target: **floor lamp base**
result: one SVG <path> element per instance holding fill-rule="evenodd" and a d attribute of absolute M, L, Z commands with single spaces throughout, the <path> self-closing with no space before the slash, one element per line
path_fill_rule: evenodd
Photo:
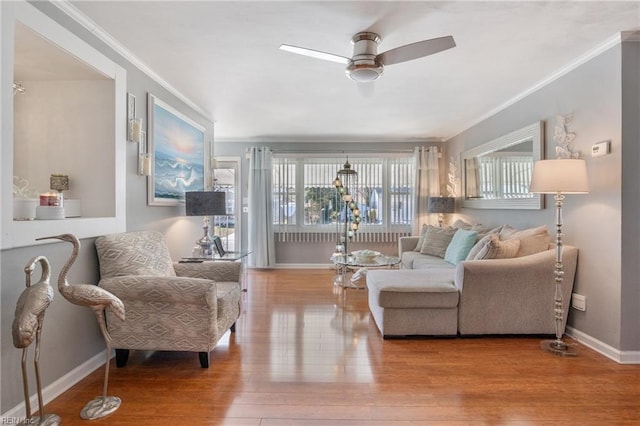
<path fill-rule="evenodd" d="M 101 418 L 111 414 L 119 408 L 121 401 L 119 397 L 113 396 L 104 397 L 100 396 L 87 403 L 81 411 L 80 418 L 87 420 L 92 420 Z"/>
<path fill-rule="evenodd" d="M 577 351 L 569 346 L 569 345 L 560 340 L 545 340 L 540 343 L 540 347 L 544 350 L 552 353 L 559 356 L 577 356 Z"/>

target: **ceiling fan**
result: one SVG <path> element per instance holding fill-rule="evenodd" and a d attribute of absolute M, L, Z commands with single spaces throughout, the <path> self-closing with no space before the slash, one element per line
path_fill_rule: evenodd
<path fill-rule="evenodd" d="M 391 65 L 427 56 L 452 48 L 456 46 L 453 36 L 448 36 L 420 41 L 395 48 L 379 54 L 377 52 L 378 43 L 382 40 L 378 34 L 371 32 L 359 32 L 352 37 L 352 44 L 354 45 L 352 58 L 342 56 L 311 49 L 284 44 L 280 45 L 281 50 L 329 61 L 345 64 L 347 76 L 358 83 L 369 83 L 378 79 L 382 74 L 385 65 Z"/>

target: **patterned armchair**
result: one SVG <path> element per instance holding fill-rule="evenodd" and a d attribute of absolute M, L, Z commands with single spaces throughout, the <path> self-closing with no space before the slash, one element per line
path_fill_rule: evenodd
<path fill-rule="evenodd" d="M 108 309 L 106 316 L 109 333 L 112 339 L 112 347 L 116 348 L 116 363 L 118 367 L 125 367 L 130 349 L 198 352 L 201 365 L 204 369 L 209 367 L 209 355 L 218 341 L 227 330 L 235 331 L 235 322 L 240 315 L 242 263 L 236 262 L 173 263 L 162 234 L 154 231 L 142 231 L 108 235 L 97 238 L 95 243 L 98 255 L 101 279 L 98 285 L 119 297 L 125 305 L 126 321 L 119 321 Z"/>

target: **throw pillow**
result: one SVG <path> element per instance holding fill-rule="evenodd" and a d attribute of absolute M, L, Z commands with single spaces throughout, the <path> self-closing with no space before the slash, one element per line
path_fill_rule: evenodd
<path fill-rule="evenodd" d="M 483 247 L 484 247 L 489 240 L 492 234 L 487 234 L 489 235 L 482 236 L 475 244 L 470 250 L 465 260 L 475 260 L 475 258 Z"/>
<path fill-rule="evenodd" d="M 424 224 L 421 230 L 416 246 L 414 249 L 415 252 L 420 252 L 424 241 L 424 238 L 427 228 L 428 225 Z"/>
<path fill-rule="evenodd" d="M 453 224 L 452 226 L 455 228 L 460 229 L 471 230 L 473 225 L 466 222 L 460 219 L 457 219 Z"/>
<path fill-rule="evenodd" d="M 504 229 L 500 233 L 501 240 L 520 239 L 520 247 L 515 257 L 520 257 L 548 250 L 549 245 L 552 241 L 551 237 L 546 226 L 543 225 L 538 227 L 518 231 L 513 228 L 508 229 Z"/>
<path fill-rule="evenodd" d="M 464 229 L 458 229 L 454 235 L 450 243 L 445 252 L 444 260 L 456 266 L 460 261 L 465 260 L 470 250 L 475 244 L 478 232 Z"/>
<path fill-rule="evenodd" d="M 501 241 L 498 234 L 492 234 L 486 243 L 473 260 L 494 259 L 506 259 L 515 257 L 518 252 L 520 245 L 520 240 L 514 238 L 507 240 Z"/>
<path fill-rule="evenodd" d="M 447 248 L 457 230 L 457 229 L 448 227 L 442 228 L 428 225 L 423 243 L 420 252 L 422 254 L 435 256 L 443 258 Z"/>

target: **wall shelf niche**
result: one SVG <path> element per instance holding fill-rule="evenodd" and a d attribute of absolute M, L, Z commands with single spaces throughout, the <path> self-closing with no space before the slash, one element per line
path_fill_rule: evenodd
<path fill-rule="evenodd" d="M 2 43 L 0 50 L 2 61 L 2 86 L 7 88 L 17 81 L 25 88 L 24 93 L 15 93 L 9 105 L 3 104 L 1 111 L 2 135 L 2 157 L 0 171 L 2 206 L 1 218 L 2 236 L 0 249 L 38 244 L 34 238 L 63 233 L 73 233 L 80 238 L 87 238 L 125 230 L 126 104 L 126 71 L 108 58 L 26 2 L 2 3 Z M 82 213 L 80 217 L 57 220 L 13 220 L 13 175 L 25 178 L 37 193 L 48 192 L 50 174 L 64 174 L 69 176 L 70 186 L 64 198 L 80 200 Z"/>

